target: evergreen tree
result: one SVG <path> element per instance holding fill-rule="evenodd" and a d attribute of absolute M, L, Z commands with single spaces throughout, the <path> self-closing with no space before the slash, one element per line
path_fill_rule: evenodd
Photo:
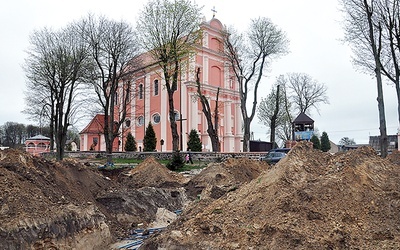
<path fill-rule="evenodd" d="M 202 150 L 202 146 L 199 135 L 195 129 L 192 129 L 189 134 L 189 139 L 187 144 L 188 148 L 195 152 L 201 152 Z"/>
<path fill-rule="evenodd" d="M 145 135 L 143 142 L 143 147 L 144 145 L 143 151 L 146 152 L 150 152 L 155 150 L 156 148 L 157 139 L 152 125 L 150 121 L 147 127 Z"/>
<path fill-rule="evenodd" d="M 315 133 L 311 138 L 310 140 L 313 144 L 313 148 L 316 149 L 321 149 L 321 144 L 319 139 L 317 135 L 316 137 Z"/>
<path fill-rule="evenodd" d="M 125 151 L 131 152 L 133 151 L 137 151 L 137 144 L 134 137 L 133 136 L 131 132 L 129 132 L 126 139 L 125 146 Z"/>
<path fill-rule="evenodd" d="M 328 135 L 326 132 L 323 132 L 321 138 L 321 150 L 324 152 L 328 152 L 331 148 L 331 147 Z"/>
<path fill-rule="evenodd" d="M 173 154 L 172 156 L 172 160 L 169 161 L 166 165 L 166 166 L 168 169 L 173 171 L 182 168 L 185 164 L 185 162 L 182 157 L 181 154 L 177 153 L 179 154 Z"/>

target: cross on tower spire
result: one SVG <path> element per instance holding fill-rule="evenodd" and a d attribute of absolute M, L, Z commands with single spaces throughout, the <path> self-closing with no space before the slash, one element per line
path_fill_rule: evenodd
<path fill-rule="evenodd" d="M 214 7 L 210 10 L 213 12 L 213 17 L 214 19 L 215 15 L 217 12 L 215 8 L 215 6 L 212 6 Z"/>

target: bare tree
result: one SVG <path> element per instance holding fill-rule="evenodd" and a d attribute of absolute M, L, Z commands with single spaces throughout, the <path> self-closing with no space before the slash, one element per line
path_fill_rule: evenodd
<path fill-rule="evenodd" d="M 275 85 L 272 89 L 270 93 L 266 98 L 262 98 L 259 105 L 257 114 L 258 118 L 262 124 L 269 128 L 270 136 L 270 141 L 275 147 L 275 139 L 276 131 L 279 126 L 283 125 L 286 113 L 282 107 L 284 103 L 283 96 L 280 85 Z"/>
<path fill-rule="evenodd" d="M 219 113 L 218 109 L 219 101 L 219 94 L 220 88 L 218 87 L 216 95 L 216 99 L 214 111 L 212 110 L 209 102 L 206 96 L 202 93 L 201 89 L 200 76 L 199 77 L 200 72 L 200 68 L 198 68 L 196 72 L 196 76 L 197 94 L 200 100 L 202 107 L 203 114 L 205 115 L 207 122 L 207 132 L 211 140 L 213 153 L 214 152 L 220 152 L 220 145 L 218 133 L 219 123 Z"/>
<path fill-rule="evenodd" d="M 177 90 L 179 78 L 183 60 L 187 60 L 193 53 L 196 46 L 202 38 L 200 27 L 201 20 L 200 9 L 196 4 L 192 4 L 190 0 L 151 0 L 146 5 L 140 15 L 138 20 L 138 29 L 141 36 L 141 43 L 146 51 L 149 51 L 153 60 L 162 68 L 163 78 L 168 95 L 169 113 L 169 117 L 172 136 L 172 147 L 174 152 L 178 152 L 179 146 L 179 136 L 175 117 L 174 94 Z"/>
<path fill-rule="evenodd" d="M 256 112 L 258 88 L 269 62 L 273 59 L 287 53 L 288 40 L 284 32 L 279 29 L 267 18 L 260 18 L 252 20 L 247 34 L 242 35 L 232 29 L 225 32 L 224 37 L 225 53 L 239 83 L 239 89 L 241 101 L 241 110 L 244 124 L 243 125 L 244 134 L 243 143 L 243 152 L 249 151 L 250 130 L 250 126 Z M 250 112 L 247 111 L 248 100 L 251 100 L 251 89 L 253 94 L 252 103 Z"/>
<path fill-rule="evenodd" d="M 48 124 L 50 131 L 50 150 L 54 150 L 54 136 L 56 95 L 55 91 L 57 74 L 55 69 L 56 67 L 52 61 L 51 52 L 53 45 L 52 39 L 56 36 L 56 32 L 46 28 L 42 29 L 43 30 L 33 32 L 30 38 L 31 48 L 27 51 L 28 56 L 25 60 L 24 68 L 27 80 L 25 95 L 25 109 L 21 112 L 28 115 L 29 119 L 36 122 L 41 128 L 44 124 Z"/>
<path fill-rule="evenodd" d="M 354 54 L 353 59 L 354 64 L 360 69 L 370 74 L 375 75 L 377 84 L 377 98 L 379 115 L 380 133 L 380 145 L 381 157 L 387 157 L 388 143 L 385 113 L 382 83 L 382 71 L 383 69 L 381 61 L 384 50 L 383 35 L 383 24 L 378 12 L 379 8 L 379 0 L 342 0 L 342 5 L 345 16 L 344 23 L 345 35 L 345 39 L 351 46 Z"/>
<path fill-rule="evenodd" d="M 50 150 L 54 150 L 54 134 L 55 102 L 54 93 L 51 89 L 51 80 L 46 81 L 46 79 L 40 79 L 39 72 L 35 66 L 32 60 L 28 63 L 27 61 L 26 65 L 30 65 L 29 70 L 24 70 L 28 73 L 26 75 L 28 79 L 29 79 L 26 84 L 25 99 L 25 109 L 21 112 L 28 115 L 28 119 L 35 122 L 41 128 L 45 126 L 49 126 L 50 136 L 49 134 L 50 142 Z"/>
<path fill-rule="evenodd" d="M 344 137 L 340 139 L 339 144 L 340 145 L 342 146 L 347 145 L 354 145 L 357 143 L 354 141 L 355 140 L 351 138 L 351 139 L 348 137 Z"/>
<path fill-rule="evenodd" d="M 291 102 L 288 100 L 286 87 L 287 83 L 287 79 L 281 74 L 277 79 L 277 80 L 269 95 L 265 98 L 262 98 L 260 103 L 258 107 L 258 118 L 262 124 L 269 128 L 270 136 L 270 141 L 275 147 L 276 137 L 280 140 L 284 142 L 290 140 L 292 127 L 291 122 L 293 116 L 292 113 Z"/>
<path fill-rule="evenodd" d="M 33 33 L 30 40 L 31 46 L 25 66 L 26 73 L 28 80 L 28 88 L 34 86 L 33 90 L 37 95 L 36 104 L 39 108 L 31 110 L 31 115 L 38 115 L 42 116 L 43 112 L 47 112 L 54 137 L 55 138 L 57 159 L 62 161 L 66 144 L 68 127 L 73 124 L 76 112 L 79 105 L 76 103 L 79 86 L 84 80 L 87 51 L 85 46 L 80 37 L 72 25 L 70 25 L 58 31 L 52 31 L 48 29 L 44 29 Z M 35 104 L 35 96 L 28 95 L 26 99 L 29 106 Z"/>
<path fill-rule="evenodd" d="M 3 146 L 7 146 L 11 148 L 21 148 L 26 138 L 26 129 L 24 125 L 19 123 L 13 122 L 6 122 L 2 127 L 3 137 L 1 141 Z"/>
<path fill-rule="evenodd" d="M 93 84 L 98 101 L 104 113 L 104 133 L 106 146 L 107 162 L 111 165 L 114 140 L 118 137 L 120 128 L 126 119 L 127 112 L 131 99 L 131 84 L 129 80 L 137 69 L 141 67 L 138 57 L 140 51 L 138 46 L 136 34 L 130 25 L 123 21 L 116 21 L 110 20 L 104 17 L 97 17 L 90 15 L 77 23 L 77 24 L 90 52 L 90 59 L 92 63 L 92 70 L 91 75 L 93 79 Z"/>
<path fill-rule="evenodd" d="M 396 90 L 398 105 L 398 120 L 400 125 L 400 57 L 400 0 L 380 0 L 382 1 L 377 1 L 375 9 L 380 23 L 382 23 L 382 34 L 383 52 L 381 56 L 381 63 L 382 71 L 383 75 L 387 77 L 394 85 Z"/>
<path fill-rule="evenodd" d="M 300 113 L 309 113 L 310 108 L 315 108 L 318 112 L 318 105 L 321 103 L 330 104 L 327 95 L 326 96 L 327 89 L 325 85 L 319 83 L 308 75 L 303 73 L 288 73 L 287 76 L 287 85 L 289 97 L 293 105 L 293 108 Z"/>

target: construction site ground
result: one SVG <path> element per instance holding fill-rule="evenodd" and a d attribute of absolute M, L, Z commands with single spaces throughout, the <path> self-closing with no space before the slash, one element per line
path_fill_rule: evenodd
<path fill-rule="evenodd" d="M 135 167 L 98 169 L 98 164 L 86 159 L 69 159 L 59 162 L 30 155 L 24 152 L 10 149 L 0 152 L 0 249 L 118 249 L 141 228 L 141 235 L 147 235 L 140 244 L 140 249 L 325 249 L 400 249 L 400 154 L 397 150 L 382 160 L 370 146 L 333 155 L 316 150 L 306 142 L 297 144 L 278 164 L 271 166 L 264 162 L 242 158 L 229 159 L 221 163 L 211 163 L 201 170 L 191 173 L 178 173 L 169 170 L 153 158 L 149 157 Z M 148 229 L 162 228 L 154 233 Z"/>

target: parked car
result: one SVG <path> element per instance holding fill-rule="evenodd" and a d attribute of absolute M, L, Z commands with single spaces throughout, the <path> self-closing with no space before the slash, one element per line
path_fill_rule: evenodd
<path fill-rule="evenodd" d="M 290 150 L 290 148 L 278 148 L 270 150 L 266 155 L 260 157 L 261 162 L 262 161 L 266 161 L 270 164 L 274 164 L 278 162 L 278 161 L 286 156 L 286 155 Z"/>
<path fill-rule="evenodd" d="M 282 152 L 278 152 L 272 151 L 273 152 L 269 152 L 265 157 L 264 160 L 270 164 L 274 164 L 278 162 L 287 155 L 285 154 L 287 153 Z"/>

